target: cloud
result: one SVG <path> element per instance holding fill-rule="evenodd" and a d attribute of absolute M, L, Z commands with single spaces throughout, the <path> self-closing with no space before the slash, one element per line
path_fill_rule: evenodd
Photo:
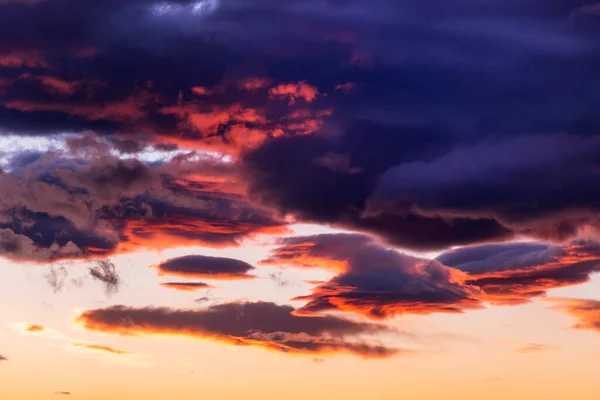
<path fill-rule="evenodd" d="M 60 239 L 50 253 L 38 252 L 37 259 L 85 257 L 92 247 L 102 256 L 116 252 L 126 236 L 131 248 L 181 241 L 170 221 L 189 239 L 207 244 L 232 245 L 260 229 L 254 225 L 231 235 L 206 235 L 206 219 L 213 230 L 223 221 L 207 211 L 221 209 L 222 201 L 230 205 L 223 220 L 234 220 L 240 203 L 247 205 L 244 215 L 256 215 L 252 202 L 308 222 L 317 222 L 378 235 L 396 245 L 416 250 L 445 249 L 454 246 L 503 241 L 522 236 L 547 241 L 570 241 L 583 231 L 597 231 L 597 210 L 596 167 L 599 95 L 593 83 L 598 65 L 596 10 L 598 1 L 510 1 L 480 3 L 434 0 L 428 8 L 416 0 L 401 1 L 383 0 L 374 5 L 359 1 L 302 4 L 269 0 L 205 2 L 176 1 L 158 5 L 145 0 L 89 2 L 4 0 L 0 17 L 0 63 L 4 68 L 0 114 L 0 132 L 26 136 L 93 130 L 108 138 L 149 136 L 152 144 L 207 149 L 230 155 L 242 172 L 240 187 L 248 183 L 252 199 L 223 200 L 185 210 L 164 206 L 145 191 L 129 199 L 105 203 L 108 212 L 149 210 L 162 216 L 152 222 L 108 220 L 96 230 L 80 224 L 84 220 L 99 224 L 95 209 L 74 207 L 80 220 L 34 212 L 30 218 L 61 226 L 75 247 Z M 29 249 L 32 244 L 20 236 L 7 238 L 8 245 Z M 70 196 L 99 205 L 82 192 L 70 192 Z M 39 248 L 40 236 L 13 232 L 28 237 Z M 161 188 L 160 174 L 155 175 L 154 188 Z M 46 188 L 51 199 L 58 188 Z M 20 260 L 35 251 L 24 250 Z M 17 192 L 15 196 L 40 199 Z"/>
<path fill-rule="evenodd" d="M 294 299 L 307 302 L 298 312 L 311 313 L 332 310 L 352 312 L 376 319 L 389 318 L 399 314 L 458 313 L 483 307 L 487 303 L 502 305 L 522 304 L 545 295 L 548 290 L 587 282 L 592 273 L 600 271 L 600 248 L 593 242 L 579 241 L 563 246 L 556 246 L 521 242 L 463 247 L 443 253 L 434 260 L 412 257 L 390 248 L 368 236 L 360 234 L 327 234 L 321 235 L 285 238 L 261 264 L 307 268 L 323 268 L 334 272 L 336 276 L 325 282 L 317 282 L 311 293 Z"/>
<path fill-rule="evenodd" d="M 87 350 L 103 352 L 116 355 L 120 355 L 131 354 L 130 352 L 119 350 L 109 347 L 95 344 L 85 343 L 74 343 L 73 346 L 77 348 L 82 348 Z"/>
<path fill-rule="evenodd" d="M 55 267 L 51 264 L 45 276 L 46 281 L 51 288 L 52 288 L 55 293 L 57 293 L 63 289 L 68 273 L 65 267 Z"/>
<path fill-rule="evenodd" d="M 53 394 L 58 395 L 67 395 L 65 396 L 71 395 L 71 393 L 67 391 L 58 391 Z"/>
<path fill-rule="evenodd" d="M 308 84 L 304 81 L 295 83 L 281 84 L 270 89 L 269 92 L 270 97 L 275 98 L 287 98 L 290 105 L 294 105 L 297 99 L 303 99 L 309 103 L 315 100 L 319 93 L 318 88 L 315 87 Z"/>
<path fill-rule="evenodd" d="M 480 308 L 480 290 L 475 286 L 466 284 L 467 274 L 443 265 L 439 262 L 409 256 L 383 246 L 367 236 L 355 234 L 325 234 L 305 237 L 294 237 L 282 240 L 283 246 L 273 252 L 274 256 L 267 260 L 268 264 L 295 265 L 329 268 L 337 272 L 336 276 L 327 282 L 318 284 L 310 295 L 296 297 L 294 300 L 303 300 L 309 302 L 298 310 L 300 312 L 309 313 L 333 310 L 354 312 L 375 319 L 389 318 L 395 315 L 406 313 L 428 314 L 435 312 L 459 313 L 465 310 Z"/>
<path fill-rule="evenodd" d="M 35 333 L 38 332 L 42 332 L 46 329 L 41 325 L 35 324 L 31 324 L 26 327 L 27 332 Z"/>
<path fill-rule="evenodd" d="M 566 246 L 557 246 L 528 243 L 518 243 L 469 247 L 458 249 L 441 255 L 436 259 L 444 264 L 469 273 L 468 283 L 479 287 L 485 292 L 483 300 L 496 304 L 519 304 L 527 302 L 536 297 L 544 296 L 548 290 L 587 282 L 591 274 L 600 271 L 600 247 L 592 242 L 579 241 Z"/>
<path fill-rule="evenodd" d="M 565 312 L 577 319 L 577 323 L 572 328 L 579 329 L 583 329 L 594 330 L 600 333 L 600 301 L 596 300 L 575 299 L 561 298 L 552 298 L 548 300 L 555 304 L 555 308 Z"/>
<path fill-rule="evenodd" d="M 70 350 L 74 350 L 79 352 L 98 353 L 102 353 L 107 356 L 122 356 L 129 355 L 133 356 L 133 353 L 117 349 L 111 347 L 69 336 L 53 329 L 47 328 L 37 324 L 20 323 L 18 322 L 9 324 L 9 327 L 18 331 L 24 335 L 34 335 L 43 337 L 49 340 L 46 344 L 49 346 L 55 346 Z"/>
<path fill-rule="evenodd" d="M 159 308 L 134 308 L 119 306 L 85 311 L 76 320 L 88 330 L 119 334 L 138 334 L 179 335 L 194 338 L 212 339 L 229 344 L 243 346 L 251 345 L 288 353 L 310 354 L 333 353 L 348 353 L 364 357 L 378 358 L 391 356 L 401 351 L 376 344 L 371 344 L 363 340 L 357 341 L 349 338 L 369 334 L 374 334 L 389 331 L 384 325 L 357 322 L 333 316 L 308 316 L 296 315 L 292 307 L 263 302 L 247 303 L 228 303 L 211 306 L 205 309 L 173 309 L 165 307 Z"/>
<path fill-rule="evenodd" d="M 215 287 L 206 283 L 200 282 L 167 282 L 159 284 L 164 287 L 181 291 L 196 291 L 202 289 L 209 289 Z"/>
<path fill-rule="evenodd" d="M 159 274 L 190 278 L 229 279 L 254 279 L 253 275 L 248 273 L 255 268 L 250 265 L 242 261 L 228 258 L 197 255 L 190 255 L 186 256 L 174 258 L 162 262 L 155 266 Z"/>
<path fill-rule="evenodd" d="M 108 260 L 97 260 L 95 266 L 89 268 L 89 273 L 93 279 L 101 281 L 105 286 L 105 290 L 107 294 L 112 294 L 117 292 L 122 284 L 122 280 L 117 272 L 114 264 Z"/>
<path fill-rule="evenodd" d="M 534 354 L 542 352 L 544 352 L 556 349 L 554 346 L 544 345 L 545 344 L 531 343 L 526 343 L 514 350 L 516 353 L 523 354 Z"/>
<path fill-rule="evenodd" d="M 161 248 L 193 243 L 215 247 L 236 246 L 243 239 L 263 233 L 281 233 L 285 231 L 285 223 L 268 210 L 250 204 L 233 182 L 236 174 L 234 167 L 209 155 L 198 154 L 193 152 L 173 157 L 165 162 L 151 164 L 132 159 L 121 160 L 110 153 L 112 147 L 100 139 L 87 137 L 84 144 L 72 139 L 67 143 L 75 154 L 64 151 L 41 154 L 26 164 L 0 174 L 0 185 L 7 193 L 0 202 L 0 254 L 15 260 L 42 262 L 70 259 L 102 258 L 118 252 L 134 251 L 143 248 Z"/>
<path fill-rule="evenodd" d="M 4 356 L 0 355 L 0 362 L 3 361 L 8 361 L 8 358 Z"/>

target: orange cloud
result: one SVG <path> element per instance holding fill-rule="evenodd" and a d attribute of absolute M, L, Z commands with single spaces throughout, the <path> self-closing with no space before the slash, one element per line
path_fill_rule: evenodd
<path fill-rule="evenodd" d="M 31 324 L 26 327 L 26 331 L 29 332 L 34 333 L 38 332 L 42 332 L 46 329 L 42 326 L 37 324 Z"/>
<path fill-rule="evenodd" d="M 576 329 L 583 329 L 594 330 L 600 333 L 600 301 L 598 300 L 575 299 L 561 298 L 553 298 L 548 300 L 556 304 L 556 308 L 567 313 L 576 318 L 578 322 L 572 327 Z"/>
<path fill-rule="evenodd" d="M 371 344 L 361 340 L 348 340 L 359 335 L 390 331 L 386 326 L 369 323 L 361 323 L 333 316 L 303 316 L 294 314 L 294 309 L 288 306 L 280 306 L 273 303 L 257 302 L 259 303 L 229 303 L 212 306 L 206 309 L 172 309 L 164 307 L 160 308 L 132 308 L 121 306 L 86 311 L 79 316 L 76 321 L 88 330 L 119 334 L 175 335 L 201 339 L 211 339 L 238 346 L 258 346 L 266 349 L 295 354 L 308 354 L 347 353 L 369 358 L 377 358 L 388 357 L 404 351 L 390 348 L 379 344 Z"/>
<path fill-rule="evenodd" d="M 303 99 L 309 103 L 315 100 L 319 93 L 318 87 L 307 84 L 304 80 L 296 83 L 280 84 L 270 89 L 269 94 L 270 98 L 287 98 L 289 105 L 294 105 L 297 99 Z"/>

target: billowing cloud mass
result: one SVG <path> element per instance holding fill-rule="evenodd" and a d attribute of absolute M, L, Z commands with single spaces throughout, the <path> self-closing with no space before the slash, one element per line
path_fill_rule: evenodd
<path fill-rule="evenodd" d="M 559 298 L 554 298 L 549 300 L 554 302 L 556 307 L 561 310 L 576 318 L 577 322 L 573 327 L 577 329 L 585 329 L 594 330 L 600 333 L 600 301 L 596 300 L 575 299 Z"/>
<path fill-rule="evenodd" d="M 349 353 L 366 357 L 385 357 L 404 351 L 385 346 L 367 335 L 390 332 L 380 324 L 343 319 L 338 312 L 378 321 L 404 314 L 459 313 L 492 305 L 519 305 L 544 296 L 553 289 L 583 283 L 600 270 L 600 115 L 600 17 L 597 0 L 373 0 L 218 0 L 0 0 L 0 256 L 16 263 L 51 264 L 45 278 L 57 293 L 67 284 L 66 260 L 100 261 L 86 271 L 111 294 L 124 285 L 109 258 L 124 253 L 189 246 L 219 248 L 279 241 L 262 266 L 323 269 L 331 276 L 295 298 L 298 309 L 269 303 L 226 303 L 195 309 L 111 307 L 83 312 L 77 321 L 88 329 L 112 333 L 180 335 L 296 353 Z M 240 260 L 196 254 L 154 262 L 162 287 L 183 291 L 209 289 L 214 279 L 255 279 L 254 266 Z M 597 330 L 593 302 L 562 302 L 562 308 L 579 319 L 579 326 Z M 288 237 L 295 223 L 312 223 L 346 233 Z M 77 348 L 119 355 L 121 351 L 96 345 Z M 290 284 L 280 274 L 271 273 L 271 287 Z M 403 253 L 437 251 L 435 260 Z M 525 344 L 521 352 L 538 352 L 537 344 Z M 207 294 L 198 303 L 215 300 Z M 61 339 L 69 345 L 85 342 Z"/>
<path fill-rule="evenodd" d="M 251 279 L 255 277 L 248 272 L 255 268 L 242 261 L 228 258 L 197 255 L 188 255 L 167 260 L 162 262 L 155 266 L 159 274 L 177 276 L 187 278 L 233 279 Z"/>
<path fill-rule="evenodd" d="M 228 180 L 234 173 L 234 167 L 211 156 L 193 153 L 181 154 L 168 161 L 150 164 L 131 159 L 124 160 L 112 155 L 110 145 L 90 135 L 69 140 L 67 150 L 46 154 L 35 154 L 23 161 L 24 165 L 12 164 L 11 169 L 0 173 L 0 184 L 5 190 L 0 205 L 0 251 L 4 256 L 17 260 L 43 262 L 71 258 L 88 258 L 144 248 L 169 247 L 192 243 L 216 247 L 237 245 L 241 240 L 256 234 L 282 232 L 285 225 L 267 210 L 250 205 L 244 197 Z M 106 274 L 96 267 L 92 271 L 95 278 L 109 279 Z"/>
<path fill-rule="evenodd" d="M 364 336 L 390 331 L 384 325 L 357 322 L 333 316 L 311 316 L 295 315 L 293 307 L 264 302 L 248 303 L 228 303 L 211 306 L 205 309 L 173 309 L 165 307 L 159 308 L 134 308 L 119 306 L 85 311 L 76 320 L 88 330 L 119 334 L 137 334 L 180 335 L 192 338 L 212 339 L 234 345 L 243 346 L 258 346 L 273 350 L 289 353 L 309 354 L 330 353 L 349 353 L 364 357 L 387 357 L 399 353 L 398 349 L 389 348 L 383 345 L 366 342 Z"/>
<path fill-rule="evenodd" d="M 105 255 L 126 249 L 190 242 L 216 246 L 233 245 L 255 233 L 276 231 L 282 225 L 275 212 L 302 220 L 373 233 L 400 247 L 425 250 L 526 237 L 537 240 L 561 242 L 599 234 L 596 154 L 600 151 L 597 78 L 600 55 L 597 5 L 594 0 L 518 1 L 477 2 L 467 1 L 378 0 L 375 5 L 356 0 L 342 2 L 253 0 L 241 2 L 180 0 L 160 3 L 145 1 L 13 0 L 0 2 L 0 66 L 4 67 L 0 85 L 0 138 L 7 135 L 49 137 L 92 129 L 129 157 L 128 161 L 105 158 L 49 166 L 42 172 L 34 154 L 22 151 L 6 162 L 0 186 L 14 195 L 1 206 L 0 251 L 14 259 L 39 261 Z M 217 167 L 237 172 L 217 174 L 207 163 L 197 162 L 193 171 L 136 162 L 143 150 L 174 149 L 181 147 L 214 152 L 228 160 Z"/>
<path fill-rule="evenodd" d="M 298 311 L 303 313 L 321 312 L 329 310 L 349 311 L 377 319 L 405 313 L 427 314 L 437 312 L 449 312 L 454 313 L 483 307 L 485 303 L 509 305 L 525 303 L 536 297 L 543 296 L 550 289 L 585 283 L 592 273 L 600 271 L 600 247 L 594 243 L 579 241 L 563 247 L 530 243 L 507 243 L 464 247 L 444 253 L 434 260 L 430 260 L 408 256 L 387 247 L 368 236 L 357 234 L 326 234 L 313 236 L 286 238 L 262 264 L 306 268 L 314 267 L 330 269 L 337 274 L 330 280 L 316 285 L 311 294 L 294 298 L 308 302 Z"/>
<path fill-rule="evenodd" d="M 29 332 L 33 333 L 37 332 L 41 332 L 45 331 L 45 329 L 42 325 L 36 324 L 31 324 L 26 327 L 26 331 Z"/>

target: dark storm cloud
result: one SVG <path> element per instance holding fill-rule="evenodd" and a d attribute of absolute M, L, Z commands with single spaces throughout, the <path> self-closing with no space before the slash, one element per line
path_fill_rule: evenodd
<path fill-rule="evenodd" d="M 560 241 L 597 230 L 597 163 L 600 96 L 600 32 L 594 0 L 517 1 L 422 0 L 330 1 L 220 0 L 155 2 L 150 0 L 118 1 L 49 0 L 45 1 L 6 1 L 0 4 L 0 92 L 0 131 L 24 135 L 94 130 L 102 134 L 122 135 L 111 140 L 123 152 L 132 154 L 148 145 L 202 147 L 240 156 L 253 199 L 303 220 L 326 223 L 376 234 L 399 246 L 418 250 L 441 249 L 457 245 L 506 240 L 518 236 Z M 124 203 L 105 205 L 106 217 L 124 211 L 157 217 L 127 225 L 124 235 L 137 237 L 138 244 L 153 242 L 158 229 L 173 237 L 177 228 L 187 240 L 230 245 L 248 233 L 215 234 L 188 220 L 208 219 L 204 212 L 138 196 Z M 123 241 L 117 237 L 104 237 L 68 219 L 51 219 L 73 239 L 58 241 L 52 253 L 37 258 L 59 258 L 76 250 L 66 244 L 110 254 Z M 39 243 L 20 227 L 1 247 L 26 249 Z M 123 191 L 137 169 L 132 164 L 127 171 L 117 168 L 112 172 L 123 177 L 111 190 Z M 98 192 L 105 185 L 90 171 L 89 189 Z M 270 224 L 267 217 L 253 215 L 247 226 Z M 49 218 L 40 212 L 28 218 Z"/>
<path fill-rule="evenodd" d="M 89 330 L 120 334 L 146 334 L 181 335 L 193 338 L 213 339 L 229 344 L 243 346 L 253 345 L 282 352 L 304 354 L 335 353 L 348 353 L 371 358 L 389 357 L 400 352 L 400 350 L 366 342 L 362 339 L 358 341 L 349 338 L 389 331 L 385 326 L 371 323 L 362 323 L 333 316 L 321 316 L 313 317 L 294 314 L 294 309 L 289 306 L 280 306 L 273 303 L 260 302 L 256 303 L 228 303 L 211 306 L 205 309 L 137 308 L 119 306 L 85 311 L 76 320 Z"/>
<path fill-rule="evenodd" d="M 460 313 L 466 310 L 482 308 L 485 303 L 504 305 L 522 304 L 545 295 L 548 290 L 587 282 L 592 274 L 600 271 L 600 252 L 597 244 L 580 241 L 562 247 L 529 243 L 510 243 L 464 247 L 444 253 L 434 260 L 430 260 L 409 256 L 388 248 L 367 236 L 354 234 L 327 234 L 323 235 L 285 238 L 281 241 L 280 246 L 272 251 L 271 257 L 260 263 L 268 265 L 329 269 L 337 274 L 328 281 L 316 283 L 311 294 L 293 299 L 308 301 L 298 312 L 310 313 L 331 310 L 352 312 L 375 319 L 388 318 L 398 314 Z"/>
<path fill-rule="evenodd" d="M 169 275 L 194 278 L 227 279 L 251 279 L 255 277 L 248 273 L 255 268 L 250 265 L 239 260 L 228 258 L 197 255 L 188 255 L 167 260 L 162 262 L 156 266 L 157 271 L 162 275 Z"/>

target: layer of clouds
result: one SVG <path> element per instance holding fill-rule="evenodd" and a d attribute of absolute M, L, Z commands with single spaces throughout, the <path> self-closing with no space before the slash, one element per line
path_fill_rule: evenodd
<path fill-rule="evenodd" d="M 263 302 L 247 303 L 227 303 L 211 306 L 205 309 L 173 309 L 165 307 L 159 308 L 135 308 L 120 306 L 85 311 L 76 320 L 88 330 L 119 334 L 135 334 L 180 335 L 195 338 L 212 339 L 234 345 L 245 346 L 252 345 L 283 352 L 305 354 L 336 353 L 349 353 L 364 357 L 387 357 L 400 353 L 400 350 L 365 341 L 363 336 L 386 332 L 390 329 L 382 325 L 358 322 L 333 316 L 319 316 L 315 317 L 296 315 L 292 307 Z M 363 339 L 357 341 L 357 336 Z"/>

